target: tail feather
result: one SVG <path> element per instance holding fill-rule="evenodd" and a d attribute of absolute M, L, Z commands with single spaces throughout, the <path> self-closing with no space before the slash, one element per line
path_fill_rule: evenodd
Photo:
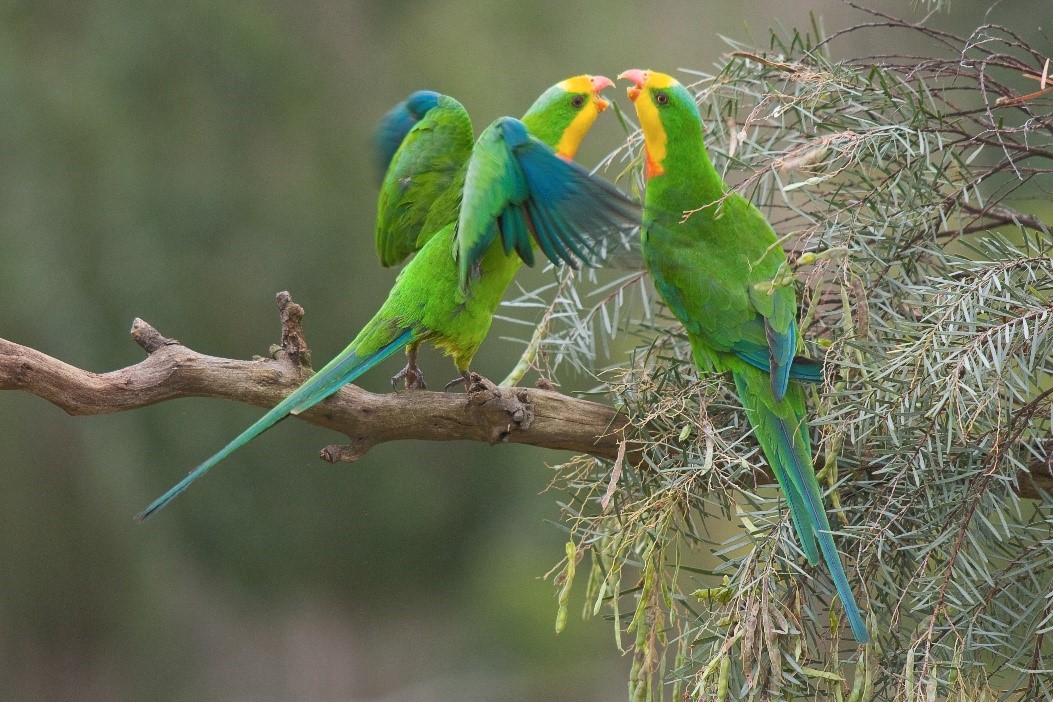
<path fill-rule="evenodd" d="M 867 643 L 870 637 L 855 599 L 832 536 L 830 524 L 822 503 L 821 491 L 814 471 L 802 396 L 791 387 L 791 391 L 777 406 L 779 414 L 769 407 L 761 393 L 770 392 L 767 376 L 750 368 L 733 372 L 738 391 L 761 447 L 786 495 L 793 523 L 804 552 L 812 564 L 817 563 L 816 542 L 828 568 L 855 638 L 859 643 Z M 764 383 L 761 390 L 752 383 Z"/>
<path fill-rule="evenodd" d="M 764 423 L 763 412 L 753 406 L 758 404 L 763 410 L 763 406 L 754 396 L 754 392 L 749 383 L 751 373 L 735 372 L 733 376 L 739 396 L 747 411 L 747 415 L 755 429 L 761 447 L 783 491 L 789 505 L 791 518 L 802 550 L 811 566 L 819 563 L 819 553 L 816 543 L 816 533 L 803 497 L 803 492 L 791 475 L 787 473 L 786 466 L 793 463 L 792 446 L 787 456 L 780 456 L 780 460 L 772 460 L 773 455 L 781 454 L 781 444 L 772 448 L 775 441 L 774 437 L 761 437 L 768 425 Z M 810 443 L 802 448 L 806 454 L 810 454 Z M 804 441 L 808 441 L 807 432 L 804 432 Z"/>
<path fill-rule="evenodd" d="M 135 518 L 142 523 L 163 508 L 215 465 L 238 449 L 291 414 L 298 414 L 310 408 L 362 374 L 412 341 L 413 329 L 406 329 L 393 340 L 372 353 L 362 356 L 355 353 L 358 345 L 355 341 L 325 366 L 215 454 L 199 465 L 185 477 L 152 503 Z"/>

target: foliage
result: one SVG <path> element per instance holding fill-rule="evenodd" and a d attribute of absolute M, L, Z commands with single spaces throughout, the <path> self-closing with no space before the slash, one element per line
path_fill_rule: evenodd
<path fill-rule="evenodd" d="M 1053 132 L 1049 96 L 1037 93 L 1046 60 L 1005 28 L 989 25 L 962 37 L 881 16 L 881 24 L 920 34 L 939 51 L 931 56 L 881 56 L 834 61 L 828 57 L 829 40 L 850 41 L 869 29 L 861 25 L 823 40 L 818 30 L 774 38 L 766 53 L 735 44 L 717 72 L 686 75 L 697 95 L 714 161 L 758 205 L 785 239 L 798 289 L 808 354 L 825 359 L 828 381 L 812 398 L 814 444 L 839 544 L 876 641 L 866 648 L 855 647 L 839 627 L 840 606 L 824 571 L 806 567 L 787 518 L 726 378 L 695 374 L 686 337 L 634 272 L 597 287 L 595 276 L 561 278 L 529 358 L 549 378 L 562 363 L 586 374 L 609 333 L 632 328 L 629 364 L 616 364 L 598 375 L 632 417 L 637 435 L 616 463 L 581 457 L 559 467 L 558 485 L 571 493 L 564 507 L 572 548 L 557 579 L 567 593 L 570 579 L 586 580 L 584 615 L 611 615 L 619 645 L 632 652 L 631 699 L 763 700 L 768 699 L 1046 699 L 1053 695 L 1053 663 L 1045 634 L 1053 624 L 1053 499 L 1021 499 L 1030 471 L 1049 466 L 1053 407 L 1053 233 L 1036 218 L 1012 209 L 1008 202 L 1053 173 Z M 606 164 L 639 188 L 639 135 L 635 132 Z M 710 518 L 732 518 L 742 527 L 729 536 L 709 529 Z M 526 293 L 514 304 L 541 305 L 542 295 Z M 705 565 L 710 551 L 720 565 Z"/>

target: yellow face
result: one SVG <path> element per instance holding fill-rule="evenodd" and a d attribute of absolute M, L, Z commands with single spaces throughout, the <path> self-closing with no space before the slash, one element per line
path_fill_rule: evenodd
<path fill-rule="evenodd" d="M 556 148 L 557 154 L 567 160 L 572 160 L 584 137 L 594 123 L 599 114 L 609 106 L 609 102 L 600 97 L 600 91 L 605 87 L 612 85 L 610 80 L 601 76 L 581 75 L 564 80 L 558 84 L 560 88 L 569 93 L 587 94 L 586 101 L 563 134 Z"/>
<path fill-rule="evenodd" d="M 625 71 L 620 77 L 631 79 L 635 84 L 627 88 L 627 94 L 633 102 L 637 112 L 644 138 L 645 150 L 645 177 L 649 178 L 664 173 L 662 163 L 666 156 L 667 135 L 659 115 L 658 107 L 654 102 L 652 89 L 663 89 L 677 84 L 676 80 L 669 75 L 652 71 Z"/>

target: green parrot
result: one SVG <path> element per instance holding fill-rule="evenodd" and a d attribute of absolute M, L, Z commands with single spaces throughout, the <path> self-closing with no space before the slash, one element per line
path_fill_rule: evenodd
<path fill-rule="evenodd" d="M 533 246 L 538 246 L 553 263 L 575 265 L 595 248 L 589 241 L 639 225 L 640 207 L 614 186 L 571 161 L 583 137 L 608 103 L 599 96 L 600 90 L 613 84 L 608 78 L 587 76 L 566 79 L 541 95 L 521 121 L 511 117 L 498 118 L 480 136 L 453 182 L 463 182 L 463 191 L 435 196 L 435 207 L 443 207 L 444 222 L 400 273 L 384 305 L 344 350 L 267 413 L 146 508 L 137 518 L 143 522 L 166 505 L 218 462 L 284 418 L 305 411 L 404 347 L 409 361 L 392 382 L 405 378 L 407 387 L 424 387 L 423 376 L 414 361 L 419 344 L 429 342 L 452 357 L 461 375 L 455 382 L 470 384 L 469 365 L 487 333 L 500 300 L 522 262 L 533 263 Z M 427 115 L 405 134 L 411 139 L 427 121 Z M 408 143 L 396 148 L 392 165 L 399 162 Z M 425 222 L 439 218 L 428 212 Z"/>
<path fill-rule="evenodd" d="M 854 638 L 861 643 L 869 642 L 869 635 L 850 587 L 833 539 L 813 465 L 802 382 L 822 382 L 820 365 L 795 355 L 798 342 L 794 286 L 786 283 L 787 258 L 773 230 L 758 209 L 726 185 L 712 165 L 704 144 L 700 113 L 691 93 L 668 74 L 632 69 L 618 76 L 634 83 L 627 91 L 636 108 L 643 135 L 646 188 L 640 238 L 644 260 L 662 298 L 686 328 L 696 365 L 705 371 L 730 373 L 756 437 L 785 494 L 801 547 L 811 565 L 818 564 L 820 550 L 845 609 Z"/>

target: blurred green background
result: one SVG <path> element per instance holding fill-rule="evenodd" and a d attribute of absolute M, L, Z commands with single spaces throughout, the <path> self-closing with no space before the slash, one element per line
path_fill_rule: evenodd
<path fill-rule="evenodd" d="M 136 315 L 201 352 L 238 359 L 264 353 L 279 338 L 274 293 L 287 288 L 308 311 L 304 326 L 318 366 L 342 348 L 380 304 L 396 273 L 378 267 L 371 245 L 376 183 L 369 150 L 371 130 L 382 113 L 412 90 L 426 86 L 456 96 L 469 108 L 478 130 L 501 114 L 521 114 L 545 87 L 583 71 L 614 76 L 624 68 L 710 68 L 724 50 L 720 33 L 766 47 L 769 25 L 809 27 L 809 8 L 832 30 L 863 17 L 841 2 L 701 3 L 612 1 L 585 6 L 560 1 L 324 2 L 0 2 L 0 336 L 99 373 L 135 363 L 144 355 L 127 334 Z M 0 399 L 0 695 L 12 700 L 475 700 L 624 699 L 629 660 L 616 650 L 609 621 L 579 621 L 577 598 L 567 632 L 554 636 L 554 587 L 539 577 L 563 556 L 556 492 L 541 493 L 563 455 L 527 447 L 405 443 L 379 447 L 357 464 L 333 467 L 317 460 L 317 449 L 341 437 L 295 421 L 282 424 L 235 455 L 151 524 L 138 526 L 131 516 L 258 415 L 257 409 L 211 400 L 181 400 L 114 416 L 71 418 L 35 396 L 7 391 Z M 523 330 L 498 321 L 474 369 L 501 378 L 518 356 L 518 346 L 497 338 Z M 587 138 L 579 160 L 590 166 L 623 138 L 609 112 Z M 987 3 L 957 1 L 940 25 L 967 31 L 980 22 Z M 1046 2 L 1030 0 L 1001 11 L 997 20 L 1032 30 Z M 899 39 L 874 34 L 875 45 L 833 46 L 854 55 L 891 51 Z M 434 381 L 454 371 L 448 361 L 428 351 L 421 364 Z M 364 387 L 382 392 L 399 363 L 391 362 L 363 379 Z M 881 3 L 890 13 L 920 17 L 914 1 Z M 531 270 L 521 277 L 528 288 L 546 278 Z M 629 108 L 622 86 L 607 95 Z"/>

